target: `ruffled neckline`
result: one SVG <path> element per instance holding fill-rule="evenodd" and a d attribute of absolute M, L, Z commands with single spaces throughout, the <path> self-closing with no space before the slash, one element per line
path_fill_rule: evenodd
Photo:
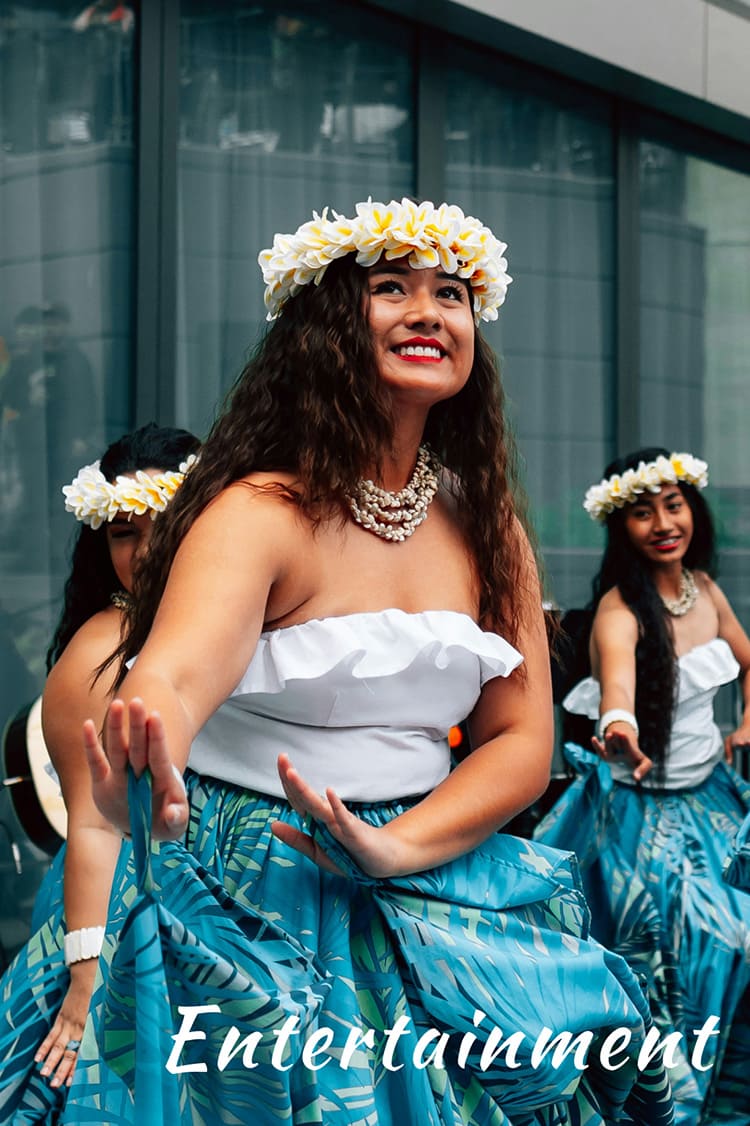
<path fill-rule="evenodd" d="M 444 609 L 409 612 L 394 607 L 377 611 L 365 611 L 309 619 L 304 622 L 262 631 L 250 666 L 231 695 L 235 696 L 258 692 L 275 693 L 283 691 L 288 681 L 317 679 L 345 666 L 348 675 L 360 680 L 397 676 L 423 657 L 439 668 L 448 668 L 455 651 L 469 653 L 477 659 L 481 683 L 496 676 L 507 676 L 523 661 L 522 655 L 498 634 L 485 631 L 465 612 Z"/>
<path fill-rule="evenodd" d="M 722 638 L 718 637 L 694 647 L 677 658 L 679 677 L 677 699 L 678 703 L 702 693 L 732 682 L 738 675 L 740 667 L 728 643 Z M 601 695 L 599 682 L 594 677 L 587 677 L 574 686 L 563 701 L 563 708 L 573 714 L 582 714 L 594 719 L 598 718 Z"/>
<path fill-rule="evenodd" d="M 679 665 L 687 664 L 696 659 L 699 660 L 702 658 L 702 651 L 717 648 L 718 651 L 725 650 L 724 657 L 728 656 L 731 661 L 735 660 L 731 648 L 726 640 L 720 637 L 715 637 L 706 642 L 699 645 L 695 646 L 677 658 Z"/>
<path fill-rule="evenodd" d="M 732 682 L 739 675 L 740 667 L 729 644 L 722 638 L 717 637 L 693 648 L 678 658 L 680 673 L 678 689 L 678 702 L 698 693 Z"/>

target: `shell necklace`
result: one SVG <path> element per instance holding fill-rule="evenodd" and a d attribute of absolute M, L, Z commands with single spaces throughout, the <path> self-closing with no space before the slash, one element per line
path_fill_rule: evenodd
<path fill-rule="evenodd" d="M 401 542 L 412 535 L 416 529 L 426 518 L 428 508 L 438 488 L 440 463 L 427 446 L 420 446 L 414 472 L 404 488 L 395 494 L 378 486 L 371 480 L 359 480 L 352 494 L 346 497 L 354 521 L 373 534 L 388 541 Z"/>
<path fill-rule="evenodd" d="M 683 567 L 680 575 L 679 594 L 675 600 L 662 596 L 662 601 L 668 613 L 675 617 L 681 617 L 691 610 L 697 601 L 698 591 L 692 572 Z"/>

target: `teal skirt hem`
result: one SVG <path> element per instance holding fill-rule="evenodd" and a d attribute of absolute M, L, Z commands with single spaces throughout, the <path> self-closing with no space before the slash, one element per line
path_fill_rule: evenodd
<path fill-rule="evenodd" d="M 148 836 L 148 793 L 144 779 L 133 787 L 134 853 L 118 871 L 111 902 L 107 947 L 74 1081 L 59 1119 L 63 1123 L 97 1122 L 101 1126 L 211 1126 L 232 1123 L 396 1126 L 406 1121 L 435 1126 L 625 1126 L 668 1126 L 672 1119 L 670 1087 L 660 1060 L 639 1070 L 636 1061 L 651 1019 L 639 984 L 625 963 L 588 937 L 589 916 L 571 855 L 500 833 L 451 864 L 398 880 L 378 881 L 365 876 L 320 828 L 314 830 L 344 871 L 339 876 L 323 871 L 271 834 L 273 820 L 301 821 L 286 803 L 189 774 L 191 818 L 186 841 L 151 845 Z M 617 1070 L 602 1063 L 602 1041 L 618 1029 L 625 1046 Z M 397 803 L 357 807 L 371 824 L 383 824 L 406 807 Z M 570 1052 L 543 1052 L 544 1038 L 564 1034 L 575 1039 Z M 20 965 L 14 976 L 20 990 L 25 970 Z"/>
<path fill-rule="evenodd" d="M 623 956 L 644 983 L 655 1023 L 663 1035 L 676 1034 L 681 1045 L 695 1045 L 694 1031 L 715 1018 L 715 1026 L 700 1057 L 700 1067 L 694 1066 L 690 1053 L 679 1049 L 671 1072 L 677 1123 L 750 1126 L 750 1099 L 747 1092 L 747 1075 L 750 1068 L 750 896 L 729 886 L 722 877 L 731 843 L 750 808 L 750 785 L 721 762 L 702 785 L 684 790 L 653 790 L 614 782 L 607 763 L 572 743 L 564 751 L 577 776 L 535 832 L 535 838 L 549 846 L 574 850 L 580 861 L 584 891 L 591 910 L 591 931 L 601 942 Z"/>

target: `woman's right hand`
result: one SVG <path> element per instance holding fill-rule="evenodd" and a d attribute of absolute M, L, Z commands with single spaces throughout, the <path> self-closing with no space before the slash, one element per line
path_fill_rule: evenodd
<path fill-rule="evenodd" d="M 182 777 L 172 762 L 167 747 L 163 723 L 157 712 L 147 713 L 142 701 L 135 697 L 126 708 L 122 700 L 114 700 L 108 708 L 103 727 L 103 738 L 106 750 L 99 739 L 94 723 L 88 719 L 84 725 L 84 745 L 91 775 L 94 800 L 101 813 L 124 834 L 130 834 L 130 822 L 128 802 L 128 767 L 138 776 L 148 767 L 152 776 L 152 833 L 155 839 L 176 839 L 185 832 L 189 813 L 186 790 Z"/>
<path fill-rule="evenodd" d="M 633 777 L 636 782 L 640 781 L 653 769 L 653 761 L 641 751 L 635 730 L 630 724 L 624 721 L 615 721 L 607 727 L 603 740 L 596 736 L 592 737 L 592 745 L 597 754 L 606 762 L 626 762 L 633 767 Z"/>

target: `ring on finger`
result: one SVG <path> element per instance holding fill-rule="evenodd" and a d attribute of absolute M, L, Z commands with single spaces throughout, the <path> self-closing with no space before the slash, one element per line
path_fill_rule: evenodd
<path fill-rule="evenodd" d="M 81 1039 L 70 1039 L 65 1046 L 64 1052 L 69 1052 L 76 1053 L 79 1051 L 81 1044 Z"/>

